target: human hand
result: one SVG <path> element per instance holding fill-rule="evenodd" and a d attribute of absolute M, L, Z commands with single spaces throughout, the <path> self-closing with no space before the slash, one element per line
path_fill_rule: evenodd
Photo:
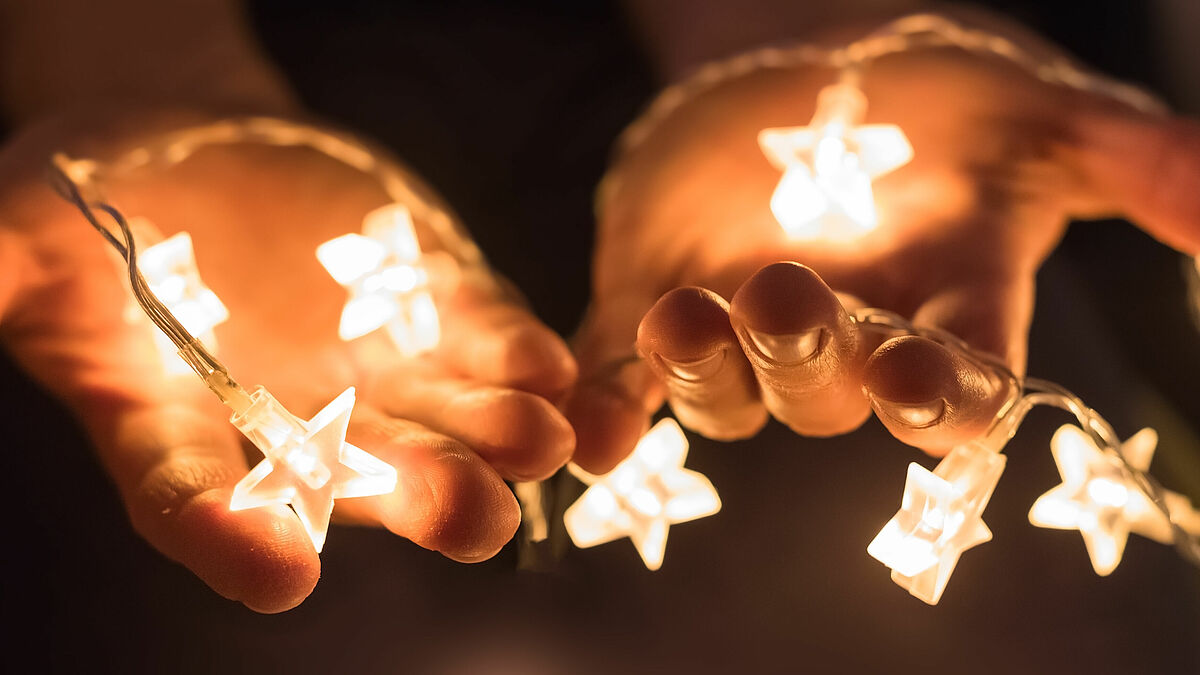
<path fill-rule="evenodd" d="M 715 439 L 753 436 L 770 414 L 803 435 L 826 436 L 852 431 L 874 411 L 898 439 L 938 455 L 984 431 L 1006 399 L 1008 379 L 925 338 L 905 336 L 884 341 L 855 327 L 848 312 L 863 305 L 888 309 L 960 336 L 976 349 L 993 354 L 1019 375 L 1024 367 L 1036 269 L 1058 242 L 1069 219 L 1125 214 L 1168 245 L 1193 254 L 1200 246 L 1200 124 L 1139 114 L 1089 94 L 1047 85 L 1009 64 L 946 49 L 895 54 L 872 64 L 861 84 L 869 102 L 868 122 L 898 124 L 916 149 L 913 162 L 874 182 L 880 227 L 854 243 L 788 241 L 767 206 L 781 174 L 766 161 L 755 140 L 763 128 L 803 125 L 811 116 L 817 92 L 837 76 L 830 69 L 761 70 L 720 84 L 678 107 L 613 167 L 617 177 L 600 217 L 591 306 L 577 339 L 581 381 L 565 408 L 577 432 L 576 463 L 593 474 L 606 471 L 627 455 L 666 396 L 682 424 Z M 617 366 L 636 348 L 643 360 Z"/>
<path fill-rule="evenodd" d="M 378 525 L 460 562 L 490 558 L 510 539 L 519 522 L 519 507 L 503 481 L 543 479 L 563 464 L 573 451 L 573 430 L 549 402 L 573 384 L 575 363 L 563 342 L 514 301 L 499 281 L 484 273 L 468 272 L 440 306 L 443 336 L 436 351 L 403 361 L 378 332 L 348 344 L 337 339 L 337 325 L 346 292 L 322 269 L 314 254 L 318 243 L 360 228 L 364 214 L 389 200 L 374 180 L 311 150 L 238 145 L 207 147 L 174 168 L 141 170 L 105 183 L 106 198 L 128 216 L 145 216 L 167 235 L 183 230 L 192 234 L 203 279 L 229 307 L 231 319 L 217 328 L 220 357 L 244 385 L 263 384 L 295 414 L 307 418 L 349 385 L 359 388 L 348 440 L 396 467 L 400 479 L 395 493 L 339 501 L 334 515 L 342 521 Z M 220 594 L 267 613 L 297 606 L 314 589 L 321 561 L 297 519 L 285 506 L 230 512 L 231 488 L 248 470 L 245 442 L 228 422 L 229 413 L 194 376 L 165 376 L 149 323 L 125 319 L 130 297 L 122 268 L 107 245 L 74 209 L 55 195 L 45 180 L 45 165 L 54 151 L 101 159 L 137 146 L 155 134 L 204 121 L 203 116 L 121 110 L 48 122 L 25 130 L 0 152 L 0 339 L 22 368 L 69 405 L 91 437 L 122 496 L 134 527 L 161 552 L 184 564 Z"/>

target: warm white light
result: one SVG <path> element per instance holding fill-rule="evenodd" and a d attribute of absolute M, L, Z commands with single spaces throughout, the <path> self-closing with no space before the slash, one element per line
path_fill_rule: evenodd
<path fill-rule="evenodd" d="M 1095 572 L 1102 576 L 1110 574 L 1120 563 L 1130 532 L 1137 533 L 1163 543 L 1171 543 L 1173 537 L 1168 518 L 1137 486 L 1129 472 L 1117 457 L 1100 449 L 1089 435 L 1076 426 L 1064 425 L 1052 437 L 1052 452 L 1063 482 L 1040 497 L 1030 510 L 1029 519 L 1034 526 L 1057 529 L 1077 529 L 1081 533 Z M 1124 442 L 1120 450 L 1131 466 L 1140 471 L 1148 471 L 1156 446 L 1158 436 L 1153 429 L 1145 428 Z M 1166 492 L 1166 504 L 1173 516 L 1182 520 L 1192 513 L 1186 498 L 1176 493 Z"/>
<path fill-rule="evenodd" d="M 139 268 L 153 293 L 195 338 L 199 339 L 211 352 L 216 350 L 214 327 L 228 319 L 228 310 L 218 298 L 201 280 L 195 259 L 192 239 L 188 233 L 181 232 L 141 251 L 138 256 Z M 192 372 L 189 366 L 178 356 L 177 347 L 160 331 L 154 330 L 156 341 L 168 372 L 179 373 Z M 154 227 L 142 218 L 130 225 L 144 234 Z M 135 307 L 136 316 L 142 317 L 140 309 Z"/>
<path fill-rule="evenodd" d="M 868 553 L 892 569 L 892 579 L 916 597 L 932 605 L 938 602 L 962 552 L 990 540 L 992 535 L 981 516 L 1005 466 L 1006 458 L 980 442 L 973 442 L 953 449 L 932 472 L 915 463 L 910 464 L 900 509 L 868 546 Z"/>
<path fill-rule="evenodd" d="M 589 484 L 588 490 L 563 514 L 566 530 L 577 547 L 584 548 L 626 537 L 631 539 L 648 569 L 655 570 L 662 565 L 669 526 L 715 514 L 721 509 L 721 502 L 711 482 L 700 473 L 683 468 L 688 448 L 686 437 L 676 421 L 668 418 L 659 422 L 641 439 L 632 454 L 605 476 L 593 476 L 573 467 L 573 472 Z"/>
<path fill-rule="evenodd" d="M 348 289 L 350 296 L 340 318 L 339 337 L 350 341 L 384 326 L 402 354 L 414 355 L 435 347 L 441 337 L 437 312 L 429 287 L 428 273 L 421 260 L 421 252 L 408 209 L 401 204 L 391 204 L 370 212 L 364 219 L 363 234 L 347 234 L 321 244 L 317 250 L 317 257 L 333 278 Z"/>
<path fill-rule="evenodd" d="M 830 85 L 820 92 L 814 117 L 808 126 L 764 129 L 759 135 L 759 143 L 768 160 L 784 173 L 771 199 L 772 212 L 789 236 L 799 239 L 849 239 L 871 231 L 878 224 L 871 181 L 909 162 L 913 155 L 912 147 L 903 132 L 896 125 L 862 125 L 867 101 L 859 89 L 849 84 Z"/>
<path fill-rule="evenodd" d="M 230 509 L 240 510 L 276 504 L 289 504 L 295 512 L 317 551 L 322 549 L 335 499 L 370 496 L 390 493 L 396 488 L 397 474 L 392 466 L 355 446 L 344 441 L 355 400 L 354 389 L 349 388 L 307 422 L 288 412 L 266 389 L 259 388 L 251 395 L 252 405 L 245 413 L 233 417 L 231 421 L 264 453 L 265 458 L 235 486 Z"/>

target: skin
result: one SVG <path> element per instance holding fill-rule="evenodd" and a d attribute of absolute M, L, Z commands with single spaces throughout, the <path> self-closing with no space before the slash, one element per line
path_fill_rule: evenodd
<path fill-rule="evenodd" d="M 756 146 L 762 128 L 802 125 L 811 117 L 817 92 L 835 79 L 834 71 L 813 67 L 758 71 L 713 88 L 681 106 L 613 166 L 619 181 L 601 211 L 594 271 L 594 298 L 576 343 L 582 382 L 565 408 L 579 436 L 575 462 L 590 472 L 605 472 L 627 455 L 665 398 L 683 423 L 718 440 L 750 437 L 772 416 L 804 435 L 825 436 L 852 431 L 874 412 L 899 440 L 938 455 L 984 431 L 1006 398 L 1006 378 L 925 338 L 879 336 L 850 324 L 848 310 L 864 305 L 889 309 L 925 325 L 950 331 L 1022 374 L 1037 268 L 1059 241 L 1070 218 L 1125 215 L 1168 245 L 1192 255 L 1200 249 L 1200 124 L 1183 118 L 1146 116 L 1101 98 L 1045 84 L 1008 64 L 949 50 L 929 50 L 893 56 L 872 65 L 861 84 L 870 104 L 866 122 L 899 124 L 916 150 L 913 162 L 874 183 L 880 227 L 868 237 L 846 244 L 788 241 L 767 207 L 779 177 Z M 636 351 L 641 362 L 620 361 Z"/>
<path fill-rule="evenodd" d="M 0 151 L 0 345 L 40 384 L 63 400 L 82 423 L 122 496 L 133 525 L 156 549 L 187 567 L 220 594 L 261 612 L 280 612 L 302 603 L 318 582 L 321 560 L 287 507 L 229 511 L 232 487 L 261 457 L 228 422 L 229 412 L 194 376 L 166 377 L 149 323 L 126 321 L 129 296 L 119 260 L 76 210 L 50 191 L 46 165 L 52 153 L 106 160 L 165 132 L 232 115 L 265 114 L 305 121 L 306 116 L 276 70 L 261 57 L 233 0 L 179 2 L 66 0 L 55 5 L 0 1 L 0 47 L 5 55 L 0 81 L 4 109 L 17 132 Z M 375 181 L 313 151 L 239 145 L 208 148 L 172 168 L 140 171 L 104 183 L 105 197 L 127 215 L 149 218 L 165 237 L 182 230 L 191 233 L 203 279 L 227 305 L 232 318 L 216 328 L 220 357 L 243 386 L 265 385 L 292 413 L 307 419 L 348 386 L 357 387 L 357 401 L 347 440 L 395 466 L 401 482 L 391 495 L 338 501 L 334 520 L 379 526 L 459 562 L 487 560 L 510 540 L 520 521 L 519 506 L 504 481 L 545 479 L 568 460 L 574 449 L 574 431 L 552 404 L 573 384 L 577 368 L 565 343 L 528 313 L 500 280 L 484 272 L 468 274 L 439 298 L 443 336 L 437 351 L 402 362 L 382 333 L 345 344 L 335 334 L 346 293 L 322 268 L 313 253 L 319 243 L 360 229 L 365 213 L 389 201 Z M 69 45 L 88 58 L 63 58 L 60 45 Z"/>

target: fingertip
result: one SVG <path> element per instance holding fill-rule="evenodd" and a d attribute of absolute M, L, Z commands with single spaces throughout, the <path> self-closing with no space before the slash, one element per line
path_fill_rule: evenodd
<path fill-rule="evenodd" d="M 918 336 L 904 336 L 888 340 L 868 359 L 863 378 L 864 388 L 878 417 L 899 440 L 937 455 L 943 454 L 955 446 L 978 437 L 987 431 L 1004 402 L 1007 391 L 995 374 L 985 371 L 981 365 L 930 339 Z"/>
<path fill-rule="evenodd" d="M 639 326 L 637 336 L 637 350 L 667 386 L 671 408 L 681 424 L 707 437 L 720 440 L 746 439 L 758 432 L 767 421 L 767 413 L 760 400 L 758 385 L 750 365 L 745 359 L 729 319 L 728 303 L 714 292 L 698 287 L 681 287 L 664 294 L 646 314 Z"/>
<path fill-rule="evenodd" d="M 458 562 L 479 562 L 494 556 L 514 536 L 520 521 L 520 511 L 516 499 L 495 470 L 463 443 L 403 420 L 392 419 L 371 423 L 356 423 L 351 427 L 355 442 L 394 466 L 399 477 L 397 488 L 387 495 L 345 501 L 344 512 L 380 522 L 390 531 Z"/>
<path fill-rule="evenodd" d="M 290 510 L 282 506 L 253 509 L 235 512 L 228 509 L 233 490 L 227 487 L 207 490 L 188 498 L 176 507 L 162 507 L 152 514 L 145 513 L 149 505 L 131 511 L 135 527 L 148 541 L 166 555 L 187 567 L 216 592 L 226 598 L 237 601 L 259 613 L 278 613 L 294 608 L 310 595 L 320 578 L 320 559 L 298 520 Z"/>
<path fill-rule="evenodd" d="M 471 428 L 479 433 L 460 434 L 459 438 L 484 458 L 503 476 L 511 480 L 523 481 L 540 480 L 550 476 L 569 461 L 575 449 L 575 431 L 562 414 L 544 398 L 522 391 L 490 389 L 468 391 L 456 396 L 446 405 L 451 414 L 471 421 Z"/>
<path fill-rule="evenodd" d="M 621 389 L 600 383 L 589 383 L 579 387 L 572 393 L 565 406 L 566 415 L 574 428 L 576 437 L 576 447 L 573 461 L 589 473 L 600 475 L 609 472 L 632 451 L 641 437 L 649 428 L 650 416 L 645 407 L 631 398 Z"/>
<path fill-rule="evenodd" d="M 638 351 L 644 355 L 654 354 L 676 362 L 695 362 L 709 357 L 718 350 L 736 344 L 736 338 L 729 323 L 728 304 L 717 293 L 698 287 L 680 287 L 672 290 L 663 295 L 646 314 L 639 325 L 637 333 Z"/>
<path fill-rule="evenodd" d="M 796 262 L 777 262 L 761 268 L 741 286 L 730 303 L 730 314 L 735 325 L 743 325 L 762 333 L 782 335 L 803 333 L 816 327 L 835 327 L 846 321 L 846 313 L 836 295 L 811 268 Z"/>

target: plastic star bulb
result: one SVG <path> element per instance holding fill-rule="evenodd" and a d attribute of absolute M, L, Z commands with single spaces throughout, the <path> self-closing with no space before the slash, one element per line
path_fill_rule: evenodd
<path fill-rule="evenodd" d="M 390 493 L 396 488 L 397 474 L 393 466 L 344 441 L 355 400 L 354 389 L 349 388 L 307 422 L 288 412 L 269 392 L 260 387 L 251 396 L 252 405 L 243 414 L 234 416 L 230 421 L 265 454 L 265 458 L 236 485 L 230 507 L 234 511 L 277 504 L 289 504 L 295 512 L 317 551 L 322 549 L 335 499 L 371 496 Z"/>
<path fill-rule="evenodd" d="M 868 553 L 892 569 L 892 579 L 916 597 L 931 605 L 937 604 L 962 552 L 990 540 L 993 535 L 981 518 L 1005 465 L 1006 457 L 980 442 L 972 442 L 953 449 L 932 472 L 915 463 L 910 464 L 900 509 L 868 546 Z"/>
<path fill-rule="evenodd" d="M 584 493 L 564 514 L 566 529 L 575 545 L 583 549 L 625 537 L 631 539 L 647 568 L 655 571 L 662 565 L 669 526 L 712 515 L 720 510 L 721 502 L 711 482 L 700 473 L 682 468 L 687 456 L 688 444 L 684 433 L 675 420 L 667 418 L 659 422 L 642 437 L 632 454 L 610 472 L 602 476 L 581 475 L 582 480 L 591 484 Z"/>
<path fill-rule="evenodd" d="M 338 335 L 344 340 L 352 340 L 384 326 L 402 354 L 411 356 L 432 349 L 440 339 L 438 315 L 428 284 L 428 271 L 421 263 L 422 254 L 408 209 L 401 204 L 391 204 L 372 211 L 364 219 L 363 234 L 347 234 L 324 243 L 317 248 L 317 258 L 336 281 L 348 289 L 350 296 L 341 316 Z"/>
<path fill-rule="evenodd" d="M 856 86 L 843 83 L 826 87 L 820 92 L 814 117 L 808 126 L 764 129 L 758 136 L 760 147 L 772 165 L 784 172 L 769 204 L 776 218 L 790 237 L 800 239 L 850 239 L 873 230 L 878 223 L 871 181 L 909 162 L 914 153 L 904 133 L 896 125 L 861 125 L 866 109 L 866 98 Z"/>
<path fill-rule="evenodd" d="M 1089 435 L 1077 426 L 1065 425 L 1056 432 L 1051 441 L 1052 453 L 1063 482 L 1037 499 L 1029 513 L 1030 522 L 1037 527 L 1060 529 L 1076 529 L 1080 531 L 1095 572 L 1102 576 L 1110 574 L 1120 563 L 1129 534 L 1134 532 L 1162 543 L 1172 543 L 1173 535 L 1168 518 L 1142 491 L 1118 458 L 1100 449 Z M 1132 467 L 1139 471 L 1147 471 L 1156 448 L 1157 434 L 1153 429 L 1145 428 L 1121 444 L 1121 452 Z M 1166 491 L 1166 506 L 1176 520 L 1191 527 L 1196 517 L 1185 496 Z"/>
<path fill-rule="evenodd" d="M 138 256 L 139 268 L 154 295 L 161 301 L 190 333 L 214 352 L 217 345 L 213 328 L 229 318 L 228 310 L 219 299 L 201 280 L 194 255 L 192 239 L 188 233 L 182 232 L 145 249 Z M 176 346 L 161 332 L 156 330 L 155 337 L 168 373 L 190 373 L 191 369 L 178 355 Z M 143 231 L 151 229 L 152 225 L 143 219 L 136 226 Z M 131 309 L 141 318 L 141 310 L 135 306 Z"/>

